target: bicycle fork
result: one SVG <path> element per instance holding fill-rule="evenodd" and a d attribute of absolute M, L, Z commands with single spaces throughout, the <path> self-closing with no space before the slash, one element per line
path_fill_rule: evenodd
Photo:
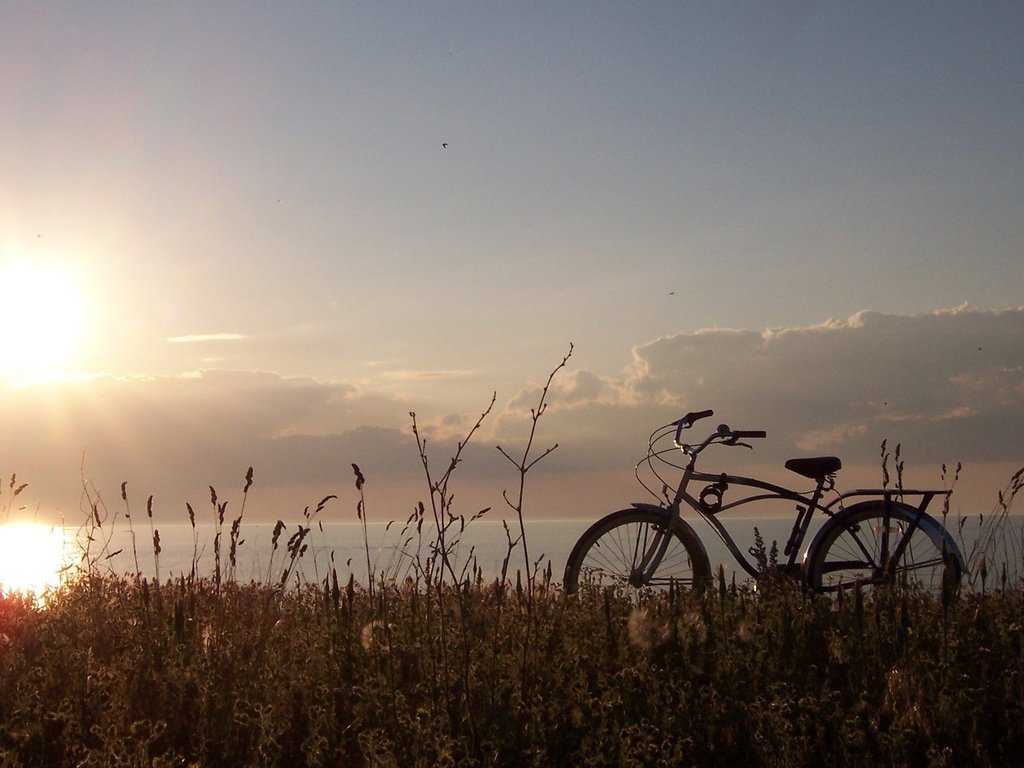
<path fill-rule="evenodd" d="M 637 541 L 637 551 L 643 545 L 644 553 L 634 552 L 634 565 L 630 577 L 631 586 L 638 587 L 649 584 L 665 556 L 678 520 L 680 519 L 680 506 L 686 489 L 694 470 L 695 456 L 689 462 L 679 483 L 673 501 L 666 510 L 666 519 L 664 528 L 659 531 L 656 527 L 653 541 L 649 544 Z"/>
<path fill-rule="evenodd" d="M 653 527 L 654 537 L 649 543 L 638 538 L 633 559 L 634 563 L 629 580 L 632 587 L 640 587 L 650 583 L 655 573 L 663 560 L 672 537 L 676 522 L 679 518 L 679 506 L 678 501 L 667 509 L 666 521 L 663 528 Z"/>

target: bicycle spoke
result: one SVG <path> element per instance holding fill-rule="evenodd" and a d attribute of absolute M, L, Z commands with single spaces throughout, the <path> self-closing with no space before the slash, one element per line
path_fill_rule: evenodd
<path fill-rule="evenodd" d="M 576 557 L 576 579 L 596 585 L 665 588 L 672 584 L 691 587 L 696 583 L 695 565 L 686 543 L 677 535 L 668 535 L 665 525 L 652 519 L 646 513 L 630 511 L 612 516 L 613 520 L 595 530 L 592 539 Z M 647 572 L 656 565 L 653 574 Z"/>
<path fill-rule="evenodd" d="M 942 566 L 945 563 L 942 557 L 937 557 L 929 560 L 923 560 L 912 563 L 899 566 L 896 570 L 901 571 L 912 571 L 928 569 Z"/>
<path fill-rule="evenodd" d="M 851 515 L 852 519 L 836 528 L 835 533 L 821 544 L 810 565 L 812 586 L 823 591 L 834 591 L 851 587 L 858 582 L 865 585 L 894 583 L 905 580 L 927 590 L 937 590 L 950 581 L 959 581 L 959 567 L 920 525 L 924 514 L 904 505 L 891 507 L 880 503 L 874 506 L 865 506 Z"/>

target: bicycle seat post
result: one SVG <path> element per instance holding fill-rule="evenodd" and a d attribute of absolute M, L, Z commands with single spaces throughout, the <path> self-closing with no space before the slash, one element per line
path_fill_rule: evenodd
<path fill-rule="evenodd" d="M 788 563 L 790 567 L 794 566 L 799 549 L 806 535 L 814 510 L 818 508 L 818 503 L 827 487 L 831 488 L 833 484 L 832 475 L 822 475 L 816 478 L 816 484 L 814 492 L 807 506 L 803 507 L 797 506 L 798 513 L 788 540 L 784 549 L 784 554 L 788 559 Z"/>

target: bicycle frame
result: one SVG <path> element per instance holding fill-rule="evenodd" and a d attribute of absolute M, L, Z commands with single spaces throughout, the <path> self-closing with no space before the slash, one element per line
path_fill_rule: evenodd
<path fill-rule="evenodd" d="M 950 491 L 935 490 L 881 489 L 857 489 L 840 494 L 827 504 L 821 504 L 822 495 L 834 489 L 834 476 L 829 475 L 818 480 L 813 491 L 809 494 L 757 479 L 725 473 L 710 473 L 698 471 L 694 468 L 699 451 L 690 455 L 673 498 L 666 511 L 670 516 L 669 531 L 684 502 L 710 525 L 742 568 L 755 579 L 759 574 L 758 568 L 742 553 L 731 535 L 718 518 L 721 513 L 749 504 L 770 500 L 788 501 L 797 504 L 797 514 L 783 553 L 786 559 L 780 568 L 791 576 L 799 576 L 802 565 L 798 559 L 814 513 L 819 510 L 829 517 L 835 515 L 848 499 L 859 497 L 881 498 L 887 506 L 911 496 L 921 498 L 916 507 L 917 519 L 912 525 L 917 526 L 935 495 L 949 495 Z M 668 536 L 664 541 L 649 551 L 641 564 L 641 571 L 649 579 L 661 562 L 668 544 Z M 730 503 L 722 503 L 722 495 L 730 484 L 763 491 L 763 493 L 747 496 Z M 693 482 L 707 484 L 697 496 L 688 491 Z"/>

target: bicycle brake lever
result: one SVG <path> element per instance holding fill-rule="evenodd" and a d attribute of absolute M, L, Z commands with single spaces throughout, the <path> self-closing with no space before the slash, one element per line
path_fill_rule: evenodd
<path fill-rule="evenodd" d="M 726 439 L 722 440 L 722 444 L 726 445 L 731 447 L 736 446 L 746 447 L 753 450 L 753 446 L 749 444 L 739 441 L 739 436 L 734 435 Z"/>

